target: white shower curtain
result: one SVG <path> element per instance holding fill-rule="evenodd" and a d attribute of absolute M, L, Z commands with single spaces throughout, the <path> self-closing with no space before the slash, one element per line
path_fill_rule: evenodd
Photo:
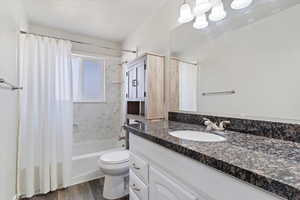
<path fill-rule="evenodd" d="M 73 122 L 72 98 L 71 85 L 72 81 L 71 76 L 71 42 L 67 41 L 38 36 L 21 34 L 20 37 L 20 83 L 24 88 L 20 93 L 20 120 L 19 135 L 18 190 L 18 194 L 24 197 L 29 197 L 39 193 L 46 193 L 69 185 L 71 177 L 72 126 Z"/>

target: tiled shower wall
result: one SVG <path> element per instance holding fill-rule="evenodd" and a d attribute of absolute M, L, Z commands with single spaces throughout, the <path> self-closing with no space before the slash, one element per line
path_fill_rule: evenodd
<path fill-rule="evenodd" d="M 106 92 L 106 102 L 100 103 L 74 103 L 74 119 L 73 142 L 78 143 L 98 140 L 113 139 L 111 138 L 117 139 L 120 134 L 121 126 L 121 77 L 122 69 L 120 65 L 119 66 L 120 60 L 118 59 L 111 59 L 106 61 L 106 67 L 105 78 L 106 86 L 105 84 Z"/>

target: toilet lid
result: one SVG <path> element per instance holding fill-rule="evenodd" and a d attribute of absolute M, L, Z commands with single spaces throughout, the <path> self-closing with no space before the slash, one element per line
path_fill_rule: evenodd
<path fill-rule="evenodd" d="M 119 150 L 121 151 L 117 151 L 105 153 L 101 156 L 100 157 L 101 162 L 106 163 L 112 164 L 116 164 L 123 163 L 129 161 L 129 152 L 126 150 Z"/>

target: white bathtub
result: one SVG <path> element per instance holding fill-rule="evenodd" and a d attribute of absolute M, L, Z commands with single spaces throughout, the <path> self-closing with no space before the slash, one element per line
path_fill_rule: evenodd
<path fill-rule="evenodd" d="M 105 152 L 111 151 L 117 149 L 122 149 L 120 143 L 116 142 L 116 139 L 104 139 L 106 140 L 96 141 L 92 141 L 80 143 L 73 144 L 72 168 L 72 185 L 73 185 L 85 182 L 99 178 L 104 176 L 102 172 L 99 168 L 97 162 L 99 156 Z"/>

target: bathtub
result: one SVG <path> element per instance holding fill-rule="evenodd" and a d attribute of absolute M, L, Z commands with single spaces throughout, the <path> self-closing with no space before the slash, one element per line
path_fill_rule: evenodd
<path fill-rule="evenodd" d="M 72 167 L 72 185 L 73 185 L 93 180 L 104 176 L 103 172 L 99 168 L 97 162 L 100 155 L 107 152 L 114 150 L 123 149 L 120 143 L 116 142 L 116 139 L 106 139 L 99 141 L 93 141 L 78 143 L 73 144 Z"/>

